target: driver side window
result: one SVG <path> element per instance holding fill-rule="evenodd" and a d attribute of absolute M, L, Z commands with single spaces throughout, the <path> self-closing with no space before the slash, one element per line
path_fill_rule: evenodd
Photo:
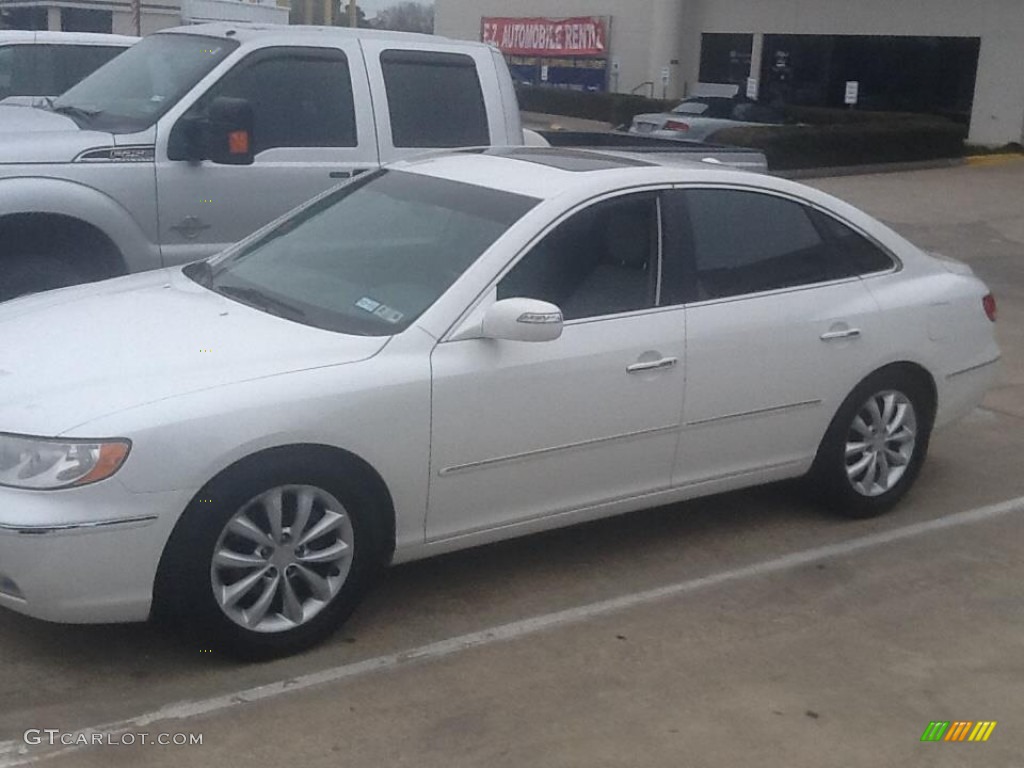
<path fill-rule="evenodd" d="M 516 264 L 497 286 L 497 298 L 531 298 L 550 302 L 560 307 L 566 320 L 580 319 L 648 309 L 655 306 L 659 267 L 658 206 L 657 195 L 648 193 L 598 203 L 574 215 L 551 232 Z"/>
<path fill-rule="evenodd" d="M 285 48 L 264 50 L 247 58 L 215 84 L 189 112 L 201 115 L 215 97 L 243 98 L 252 105 L 254 119 L 253 137 L 255 153 L 277 147 L 353 147 L 357 145 L 355 111 L 349 65 L 343 52 L 331 49 L 302 49 Z"/>

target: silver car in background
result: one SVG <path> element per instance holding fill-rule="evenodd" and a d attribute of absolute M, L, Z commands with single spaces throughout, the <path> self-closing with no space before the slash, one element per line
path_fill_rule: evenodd
<path fill-rule="evenodd" d="M 629 129 L 630 133 L 660 138 L 681 139 L 692 141 L 707 141 L 715 132 L 727 128 L 748 125 L 782 124 L 783 115 L 776 109 L 742 97 L 708 96 L 695 96 L 686 99 L 669 112 L 641 114 L 635 116 Z"/>

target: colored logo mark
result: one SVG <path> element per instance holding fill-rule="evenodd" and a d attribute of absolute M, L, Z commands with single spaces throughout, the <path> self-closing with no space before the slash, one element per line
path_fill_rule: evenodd
<path fill-rule="evenodd" d="M 950 741 L 957 742 L 969 741 L 974 742 L 983 742 L 988 740 L 997 725 L 997 721 L 932 721 L 926 728 L 920 740 L 924 742 Z"/>

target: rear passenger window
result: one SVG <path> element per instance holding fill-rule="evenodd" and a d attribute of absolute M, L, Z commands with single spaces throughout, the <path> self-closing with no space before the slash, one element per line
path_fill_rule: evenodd
<path fill-rule="evenodd" d="M 895 265 L 890 256 L 866 238 L 827 214 L 816 212 L 820 224 L 829 236 L 835 242 L 853 274 L 860 275 L 889 270 Z"/>
<path fill-rule="evenodd" d="M 426 51 L 388 50 L 381 53 L 381 64 L 385 83 L 394 147 L 417 148 L 480 146 L 490 144 L 490 136 L 482 91 L 474 59 L 467 55 Z"/>
<path fill-rule="evenodd" d="M 842 265 L 832 256 L 803 206 L 787 200 L 762 193 L 730 190 L 687 190 L 686 195 L 689 209 L 698 300 L 713 299 L 823 282 L 842 276 Z"/>

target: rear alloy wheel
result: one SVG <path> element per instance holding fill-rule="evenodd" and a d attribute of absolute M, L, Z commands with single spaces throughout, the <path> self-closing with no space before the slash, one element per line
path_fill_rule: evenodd
<path fill-rule="evenodd" d="M 915 481 L 927 452 L 933 418 L 930 396 L 918 378 L 898 369 L 882 370 L 866 380 L 851 393 L 839 409 L 823 440 L 808 480 L 816 494 L 822 496 L 830 507 L 848 517 L 864 518 L 882 514 L 894 506 Z"/>
<path fill-rule="evenodd" d="M 897 486 L 913 459 L 917 441 L 917 418 L 913 403 L 901 392 L 889 390 L 874 394 L 864 403 L 851 425 L 847 438 L 845 453 L 847 478 L 855 491 L 867 497 L 877 497 Z"/>
<path fill-rule="evenodd" d="M 263 660 L 296 653 L 323 640 L 339 627 L 357 606 L 386 559 L 385 510 L 377 497 L 355 477 L 346 477 L 346 464 L 295 454 L 270 456 L 225 474 L 200 492 L 176 525 L 161 561 L 155 589 L 154 615 L 170 621 L 200 647 L 246 660 Z"/>

